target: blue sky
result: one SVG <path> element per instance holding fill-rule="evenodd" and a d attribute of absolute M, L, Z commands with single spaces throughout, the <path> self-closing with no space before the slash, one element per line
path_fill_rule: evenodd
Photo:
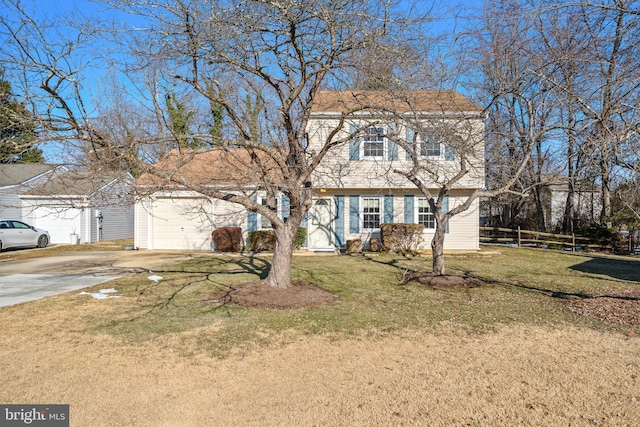
<path fill-rule="evenodd" d="M 24 0 L 23 4 L 31 14 L 34 10 L 37 16 L 51 19 L 60 15 L 70 18 L 83 16 L 89 18 L 96 17 L 108 21 L 122 21 L 124 14 L 111 9 L 103 4 L 97 3 L 87 0 Z M 482 4 L 482 0 L 436 0 L 435 2 L 425 1 L 420 2 L 420 6 L 423 10 L 433 4 L 432 15 L 437 19 L 442 21 L 434 27 L 434 31 L 460 31 L 469 23 L 464 17 L 473 12 L 473 9 L 478 7 Z M 59 163 L 66 160 L 57 146 L 50 144 L 44 148 L 47 161 Z M 94 71 L 92 81 L 97 82 L 105 72 L 105 69 Z M 87 95 L 99 89 L 96 84 L 91 87 L 87 87 Z M 6 16 L 6 11 L 0 13 Z M 124 19 L 132 19 L 130 16 Z"/>

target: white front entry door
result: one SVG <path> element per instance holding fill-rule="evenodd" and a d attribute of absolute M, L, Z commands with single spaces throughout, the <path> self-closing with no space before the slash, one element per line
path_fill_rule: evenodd
<path fill-rule="evenodd" d="M 332 223 L 331 225 L 332 216 L 331 199 L 325 198 L 320 199 L 315 199 L 311 209 L 309 212 L 309 243 L 308 245 L 310 250 L 333 250 L 334 248 L 332 241 Z"/>

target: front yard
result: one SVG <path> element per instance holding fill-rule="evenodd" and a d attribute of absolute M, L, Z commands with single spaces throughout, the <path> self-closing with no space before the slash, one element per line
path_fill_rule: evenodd
<path fill-rule="evenodd" d="M 430 258 L 383 255 L 294 257 L 294 279 L 328 290 L 332 297 L 306 308 L 268 309 L 239 307 L 232 304 L 240 285 L 265 277 L 269 257 L 202 257 L 153 274 L 163 277 L 157 284 L 147 274 L 129 277 L 100 286 L 115 288 L 122 297 L 100 300 L 73 293 L 1 309 L 0 370 L 5 384 L 0 391 L 0 403 L 71 403 L 71 425 L 195 426 L 208 425 L 632 425 L 640 422 L 640 358 L 639 324 L 640 261 L 628 258 L 581 255 L 529 249 L 487 248 L 478 253 L 447 256 L 448 271 L 481 279 L 485 285 L 461 290 L 401 282 L 407 273 L 429 269 Z"/>

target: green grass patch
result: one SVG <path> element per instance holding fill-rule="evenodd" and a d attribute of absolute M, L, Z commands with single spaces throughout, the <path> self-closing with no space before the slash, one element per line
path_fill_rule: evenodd
<path fill-rule="evenodd" d="M 569 324 L 592 328 L 627 331 L 631 328 L 583 317 L 570 311 L 563 304 L 568 298 L 609 294 L 640 287 L 640 261 L 628 258 L 578 255 L 568 253 L 530 249 L 502 248 L 498 251 L 492 248 L 475 254 L 449 255 L 446 260 L 449 273 L 473 275 L 486 281 L 486 286 L 462 290 L 444 290 L 416 284 L 401 284 L 399 279 L 405 270 L 429 271 L 431 262 L 429 257 L 407 258 L 393 255 L 315 256 L 293 257 L 293 276 L 334 292 L 340 299 L 328 305 L 294 310 L 266 310 L 232 307 L 211 300 L 212 295 L 235 285 L 265 277 L 269 268 L 269 256 L 243 257 L 204 257 L 179 264 L 158 274 L 164 278 L 157 284 L 147 279 L 147 273 L 109 283 L 126 297 L 110 303 L 108 309 L 88 317 L 85 322 L 90 330 L 116 335 L 131 342 L 176 338 L 187 352 L 203 352 L 220 356 L 250 348 L 301 334 L 326 334 L 334 337 L 388 333 L 406 328 L 438 331 L 444 324 L 464 331 L 481 332 L 502 324 L 515 323 L 545 325 Z"/>
<path fill-rule="evenodd" d="M 122 239 L 74 245 L 70 244 L 54 244 L 44 248 L 20 249 L 4 251 L 0 253 L 0 260 L 13 259 L 25 259 L 42 257 L 47 256 L 51 256 L 63 253 L 93 251 L 115 251 L 124 250 L 124 245 L 133 245 L 133 238 L 129 239 Z"/>

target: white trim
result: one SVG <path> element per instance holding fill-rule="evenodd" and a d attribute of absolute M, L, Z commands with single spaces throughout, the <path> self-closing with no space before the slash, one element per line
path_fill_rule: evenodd
<path fill-rule="evenodd" d="M 360 228 L 361 232 L 376 232 L 380 230 L 380 227 L 374 228 L 366 228 L 364 225 L 364 199 L 376 199 L 380 202 L 379 209 L 379 224 L 382 224 L 384 220 L 384 196 L 369 195 L 365 195 L 360 197 L 359 204 L 359 214 Z"/>
<path fill-rule="evenodd" d="M 147 249 L 152 250 L 154 249 L 153 244 L 154 225 L 153 216 L 153 205 L 156 198 L 154 197 L 148 197 L 147 218 Z"/>
<path fill-rule="evenodd" d="M 417 135 L 417 140 L 416 142 L 419 154 L 418 158 L 425 160 L 438 160 L 442 161 L 445 160 L 445 152 L 446 148 L 444 143 L 436 136 L 431 133 L 427 132 L 419 132 Z M 428 155 L 423 155 L 423 146 L 429 143 L 438 144 L 440 149 L 440 153 L 438 156 Z M 423 138 L 424 135 L 433 136 L 436 142 L 430 141 L 424 141 Z"/>
<path fill-rule="evenodd" d="M 386 160 L 388 156 L 388 139 L 385 135 L 387 134 L 388 125 L 370 125 L 363 129 L 363 131 L 359 135 L 360 140 L 359 149 L 359 158 L 362 160 Z M 383 140 L 382 143 L 382 156 L 365 156 L 365 146 L 367 142 L 365 137 L 369 128 L 381 129 L 383 134 L 374 134 L 377 135 L 382 135 Z M 371 141 L 372 143 L 375 141 Z"/>
<path fill-rule="evenodd" d="M 416 224 L 420 224 L 419 219 L 419 208 L 420 200 L 424 200 L 427 201 L 427 198 L 423 196 L 416 196 L 414 202 L 414 221 Z M 434 231 L 435 229 L 435 216 L 434 219 L 434 227 L 432 228 L 424 226 L 424 231 Z M 433 216 L 433 211 L 429 213 Z M 429 210 L 431 211 L 431 208 L 429 204 Z"/>
<path fill-rule="evenodd" d="M 276 197 L 277 210 L 276 212 L 277 216 L 281 219 L 283 218 L 282 205 L 283 205 L 282 200 L 282 194 L 278 194 Z M 273 230 L 273 227 L 263 228 L 262 224 L 263 215 L 259 213 L 255 213 L 257 214 L 256 221 L 256 229 L 260 231 L 263 230 Z M 256 202 L 261 205 L 263 201 L 266 201 L 266 195 L 256 195 Z"/>

